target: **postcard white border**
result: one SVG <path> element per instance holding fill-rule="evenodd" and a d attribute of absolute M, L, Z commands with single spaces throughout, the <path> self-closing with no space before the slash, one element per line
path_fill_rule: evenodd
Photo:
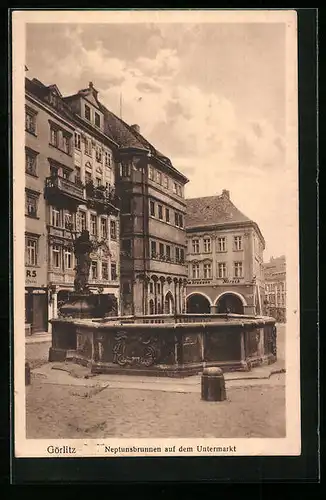
<path fill-rule="evenodd" d="M 12 12 L 13 114 L 13 193 L 14 319 L 14 361 L 15 457 L 50 457 L 63 456 L 59 453 L 49 453 L 48 447 L 72 446 L 76 451 L 71 457 L 171 456 L 175 455 L 190 456 L 204 456 L 195 449 L 197 445 L 221 447 L 235 447 L 235 451 L 204 453 L 204 455 L 233 456 L 301 455 L 300 396 L 300 362 L 299 255 L 298 174 L 298 94 L 297 71 L 297 14 L 294 10 L 226 11 L 222 10 L 126 11 L 103 10 L 99 11 L 17 11 Z M 26 23 L 146 23 L 178 23 L 197 22 L 206 23 L 286 23 L 286 134 L 287 152 L 285 176 L 288 188 L 288 198 L 286 207 L 282 207 L 287 221 L 288 235 L 286 252 L 287 272 L 286 375 L 286 438 L 260 439 L 253 438 L 239 439 L 133 439 L 79 440 L 25 439 L 25 375 L 24 290 L 25 286 L 24 263 L 24 190 L 25 186 L 24 165 L 25 160 L 24 151 L 25 134 L 24 125 L 25 31 Z M 109 453 L 105 451 L 105 447 L 162 447 L 162 454 L 155 451 L 147 453 Z M 164 448 L 176 446 L 176 453 L 165 453 Z M 179 451 L 180 447 L 193 447 L 193 452 Z"/>

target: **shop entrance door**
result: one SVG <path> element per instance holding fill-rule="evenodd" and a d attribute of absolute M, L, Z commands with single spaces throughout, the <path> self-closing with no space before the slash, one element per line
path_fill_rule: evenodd
<path fill-rule="evenodd" d="M 32 331 L 33 333 L 40 332 L 44 332 L 48 330 L 48 314 L 47 293 L 41 294 L 33 294 L 33 312 Z"/>

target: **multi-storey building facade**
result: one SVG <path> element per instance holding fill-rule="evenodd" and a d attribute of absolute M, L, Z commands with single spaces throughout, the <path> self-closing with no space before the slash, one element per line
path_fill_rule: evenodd
<path fill-rule="evenodd" d="M 115 313 L 118 313 L 119 289 L 119 248 L 117 199 L 113 191 L 114 179 L 114 166 L 112 158 L 112 150 L 115 146 L 114 142 L 104 135 L 103 117 L 98 127 L 79 112 L 77 104 L 79 99 L 81 109 L 88 96 L 86 92 L 73 96 L 66 102 L 55 85 L 46 86 L 37 80 L 26 79 L 26 231 L 26 323 L 31 324 L 33 331 L 44 331 L 48 329 L 48 320 L 56 316 L 60 302 L 66 300 L 69 292 L 73 290 L 74 272 L 75 265 L 72 239 L 78 236 L 83 228 L 89 229 L 93 239 L 102 244 L 93 255 L 90 283 L 96 291 L 117 297 Z M 106 169 L 111 157 L 110 173 Z M 81 150 L 82 144 L 85 149 L 85 157 Z M 94 89 L 89 88 L 91 95 Z"/>
<path fill-rule="evenodd" d="M 121 255 L 120 261 L 121 283 L 121 314 L 145 314 L 176 313 L 185 311 L 186 283 L 187 276 L 185 263 L 186 239 L 184 224 L 186 206 L 184 196 L 184 186 L 189 180 L 173 167 L 170 160 L 157 151 L 140 133 L 137 125 L 130 126 L 105 109 L 105 119 L 110 135 L 120 145 L 116 187 L 121 200 L 121 222 L 120 233 Z"/>
<path fill-rule="evenodd" d="M 48 322 L 48 287 L 47 264 L 48 254 L 46 221 L 48 208 L 43 195 L 46 178 L 49 174 L 50 164 L 50 159 L 66 165 L 68 169 L 73 167 L 72 157 L 50 146 L 50 123 L 55 123 L 68 134 L 72 134 L 71 126 L 55 112 L 51 108 L 46 102 L 42 102 L 35 94 L 35 87 L 30 81 L 26 79 L 25 108 L 25 323 L 32 332 L 41 332 L 47 330 Z"/>
<path fill-rule="evenodd" d="M 284 322 L 286 321 L 286 262 L 285 255 L 277 258 L 272 257 L 268 263 L 264 263 L 265 294 L 265 310 L 266 314 L 273 316 L 277 321 Z"/>
<path fill-rule="evenodd" d="M 187 312 L 216 313 L 231 312 L 235 313 L 262 314 L 264 297 L 263 252 L 265 245 L 264 239 L 257 224 L 249 219 L 237 209 L 230 199 L 229 191 L 223 190 L 222 195 L 191 199 L 187 199 L 187 209 L 186 224 L 188 248 L 187 253 L 188 275 L 187 298 Z"/>
<path fill-rule="evenodd" d="M 75 126 L 74 139 L 74 153 L 75 183 L 82 186 L 85 191 L 85 201 L 78 209 L 75 223 L 78 234 L 85 228 L 89 231 L 91 239 L 103 244 L 91 255 L 92 261 L 89 281 L 90 289 L 95 291 L 100 288 L 101 293 L 107 294 L 115 298 L 115 313 L 118 314 L 120 297 L 119 284 L 120 260 L 119 237 L 119 202 L 115 190 L 115 165 L 114 154 L 118 146 L 105 132 L 104 115 L 98 99 L 98 93 L 91 82 L 88 88 L 80 90 L 77 94 L 65 98 L 64 100 L 74 112 L 74 122 Z"/>

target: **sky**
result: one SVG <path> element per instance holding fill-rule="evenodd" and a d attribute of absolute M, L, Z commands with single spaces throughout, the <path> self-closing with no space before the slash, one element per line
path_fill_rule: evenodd
<path fill-rule="evenodd" d="M 129 124 L 139 124 L 141 132 L 154 146 L 171 159 L 174 166 L 187 176 L 186 194 L 188 198 L 220 194 L 224 188 L 230 191 L 231 201 L 246 215 L 258 223 L 266 242 L 264 260 L 284 254 L 287 230 L 282 210 L 287 200 L 287 187 L 284 176 L 286 152 L 285 129 L 285 25 L 280 23 L 262 24 L 257 23 L 225 24 L 217 22 L 197 24 L 58 24 L 28 24 L 26 34 L 26 61 L 29 78 L 37 78 L 47 85 L 55 83 L 63 95 L 72 94 L 85 87 L 92 81 L 99 94 L 99 99 L 113 112 L 120 116 L 120 93 L 122 97 L 122 118 Z"/>

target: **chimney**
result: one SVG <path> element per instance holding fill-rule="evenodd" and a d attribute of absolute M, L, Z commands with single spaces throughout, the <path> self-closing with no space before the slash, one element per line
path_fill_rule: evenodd
<path fill-rule="evenodd" d="M 131 128 L 137 132 L 138 133 L 140 133 L 140 128 L 138 124 L 135 124 L 131 125 Z"/>
<path fill-rule="evenodd" d="M 222 192 L 222 196 L 228 199 L 230 199 L 230 191 L 225 189 L 223 189 Z"/>

